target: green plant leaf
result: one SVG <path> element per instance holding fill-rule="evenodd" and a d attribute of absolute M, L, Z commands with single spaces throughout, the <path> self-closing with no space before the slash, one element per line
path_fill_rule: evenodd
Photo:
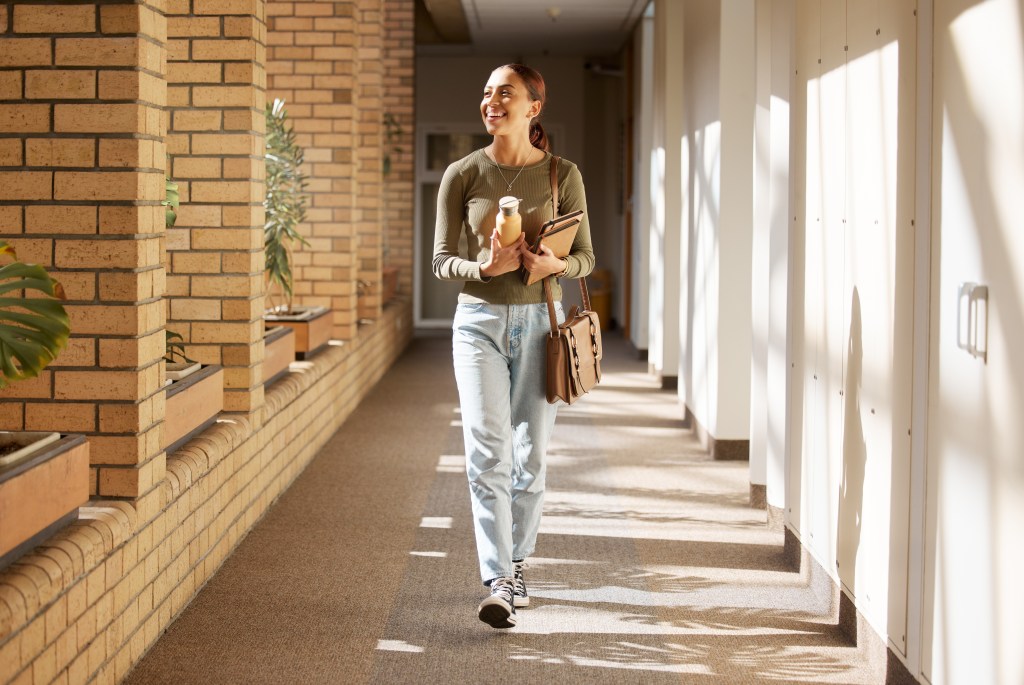
<path fill-rule="evenodd" d="M 26 296 L 12 295 L 0 297 L 0 388 L 12 382 L 37 376 L 66 346 L 70 333 L 70 320 L 64 308 L 56 298 L 63 298 L 63 289 L 41 266 L 13 262 L 0 267 L 0 295 L 24 292 Z M 14 256 L 13 251 L 7 243 L 0 241 L 0 254 Z M 34 291 L 44 296 L 28 297 L 28 293 Z"/>
<path fill-rule="evenodd" d="M 169 177 L 165 177 L 165 200 L 160 203 L 166 207 L 165 218 L 165 223 L 167 228 L 173 227 L 176 221 L 177 215 L 174 210 L 179 207 L 180 201 L 180 197 L 177 183 L 172 181 Z"/>
<path fill-rule="evenodd" d="M 275 99 L 273 103 L 268 103 L 266 111 L 266 194 L 264 202 L 266 217 L 265 230 L 265 268 L 268 284 L 268 300 L 273 301 L 274 292 L 278 290 L 286 297 L 286 308 L 290 310 L 293 293 L 293 273 L 291 267 L 291 252 L 295 244 L 309 245 L 297 228 L 305 220 L 308 197 L 306 190 L 308 182 L 301 169 L 304 159 L 303 149 L 297 144 L 294 130 L 288 122 L 283 99 Z"/>

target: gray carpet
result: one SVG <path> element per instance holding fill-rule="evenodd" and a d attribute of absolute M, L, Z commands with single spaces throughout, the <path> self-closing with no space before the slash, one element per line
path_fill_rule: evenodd
<path fill-rule="evenodd" d="M 492 629 L 477 620 L 474 608 L 483 595 L 477 570 L 448 337 L 420 337 L 126 680 L 130 683 L 446 683 L 878 683 L 885 678 L 865 653 L 841 637 L 831 596 L 804 571 L 791 570 L 784 561 L 781 535 L 767 530 L 764 512 L 747 507 L 747 463 L 711 462 L 681 423 L 675 395 L 660 391 L 619 337 L 608 335 L 604 382 L 599 390 L 575 406 L 561 409 L 549 458 L 548 493 L 537 553 L 526 572 L 533 606 L 519 612 L 519 626 L 506 632 Z"/>

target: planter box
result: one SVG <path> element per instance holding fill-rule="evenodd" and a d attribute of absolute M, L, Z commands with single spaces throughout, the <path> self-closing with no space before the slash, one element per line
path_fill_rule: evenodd
<path fill-rule="evenodd" d="M 16 462 L 21 460 L 33 452 L 40 450 L 46 445 L 60 439 L 60 434 L 55 432 L 7 431 L 0 431 L 0 468 L 12 465 Z"/>
<path fill-rule="evenodd" d="M 294 313 L 286 314 L 275 312 L 269 312 L 264 315 L 265 321 L 278 325 L 283 325 L 293 329 L 295 333 L 295 347 L 297 359 L 306 359 L 312 356 L 322 348 L 326 346 L 330 339 L 332 323 L 331 311 L 326 307 L 297 307 Z"/>
<path fill-rule="evenodd" d="M 399 276 L 400 272 L 398 267 L 384 267 L 382 273 L 382 304 L 386 304 L 398 294 Z"/>
<path fill-rule="evenodd" d="M 79 507 L 87 503 L 89 496 L 89 444 L 83 435 L 66 435 L 54 442 L 48 444 L 34 454 L 22 460 L 0 468 L 0 570 L 64 527 L 77 519 Z"/>
<path fill-rule="evenodd" d="M 294 361 L 296 352 L 295 348 L 296 336 L 294 330 L 287 326 L 275 326 L 267 328 L 264 340 L 265 350 L 264 354 L 263 367 L 264 387 L 268 386 L 289 372 L 290 363 Z"/>
<path fill-rule="evenodd" d="M 208 365 L 180 381 L 174 383 L 166 389 L 165 415 L 163 437 L 163 445 L 168 452 L 172 452 L 194 435 L 204 429 L 215 421 L 216 417 L 223 409 L 223 368 L 218 365 Z"/>
<path fill-rule="evenodd" d="M 179 381 L 196 372 L 201 369 L 201 364 L 197 362 L 192 363 L 186 362 L 167 362 L 165 369 L 165 379 L 168 381 Z"/>

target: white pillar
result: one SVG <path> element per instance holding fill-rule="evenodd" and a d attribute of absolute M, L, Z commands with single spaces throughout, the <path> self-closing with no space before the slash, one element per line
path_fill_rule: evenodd
<path fill-rule="evenodd" d="M 679 368 L 680 322 L 680 237 L 682 222 L 682 177 L 681 162 L 683 139 L 683 49 L 682 40 L 684 4 L 670 0 L 655 0 L 654 93 L 654 131 L 650 192 L 652 207 L 650 227 L 650 261 L 649 361 L 652 371 L 663 378 L 670 377 L 675 380 Z"/>
<path fill-rule="evenodd" d="M 756 67 L 756 19 L 755 0 L 721 0 L 720 78 L 721 164 L 720 218 L 718 227 L 719 291 L 717 314 L 717 407 L 715 424 L 708 427 L 716 440 L 741 441 L 750 439 L 751 375 L 751 310 L 753 222 L 754 154 Z"/>

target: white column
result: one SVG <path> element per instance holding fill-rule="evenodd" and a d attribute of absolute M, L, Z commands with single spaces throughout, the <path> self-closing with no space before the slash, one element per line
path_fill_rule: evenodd
<path fill-rule="evenodd" d="M 650 188 L 652 208 L 650 228 L 650 322 L 649 360 L 652 371 L 662 377 L 677 375 L 679 366 L 680 324 L 680 237 L 682 222 L 682 182 L 681 160 L 683 140 L 683 4 L 669 0 L 655 0 L 654 101 L 654 133 Z"/>
<path fill-rule="evenodd" d="M 784 509 L 786 503 L 787 457 L 790 447 L 788 436 L 789 360 L 789 236 L 793 222 L 791 201 L 790 166 L 791 152 L 790 129 L 790 107 L 795 58 L 793 27 L 795 23 L 795 6 L 793 0 L 771 0 L 771 15 L 770 160 L 771 186 L 769 204 L 770 221 L 769 320 L 767 367 L 767 406 L 768 416 L 766 448 L 766 470 L 767 502 L 769 506 Z"/>
<path fill-rule="evenodd" d="M 751 321 L 753 190 L 756 66 L 755 0 L 722 0 L 720 53 L 721 191 L 720 217 L 718 234 L 719 286 L 717 341 L 717 408 L 715 425 L 708 428 L 717 440 L 745 440 L 750 438 L 751 377 Z"/>

